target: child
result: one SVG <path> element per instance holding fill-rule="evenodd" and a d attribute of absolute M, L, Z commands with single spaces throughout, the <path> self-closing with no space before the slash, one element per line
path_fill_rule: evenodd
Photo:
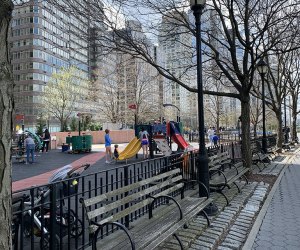
<path fill-rule="evenodd" d="M 108 160 L 110 160 L 112 155 L 111 148 L 111 143 L 112 141 L 109 134 L 110 132 L 107 128 L 105 131 L 105 140 L 106 156 L 106 163 L 110 163 L 110 161 Z"/>
<path fill-rule="evenodd" d="M 141 146 L 142 144 L 143 154 L 143 158 L 146 159 L 148 158 L 148 146 L 149 142 L 148 139 L 147 134 L 143 134 L 142 137 Z"/>
<path fill-rule="evenodd" d="M 219 138 L 216 134 L 215 132 L 212 138 L 214 145 L 217 145 L 218 143 Z"/>
<path fill-rule="evenodd" d="M 118 146 L 116 143 L 114 146 L 115 150 L 114 148 L 114 155 L 115 159 L 118 159 L 119 155 Z"/>

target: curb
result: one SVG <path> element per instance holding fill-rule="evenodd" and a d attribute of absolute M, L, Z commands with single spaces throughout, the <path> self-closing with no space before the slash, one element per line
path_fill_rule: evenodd
<path fill-rule="evenodd" d="M 269 206 L 276 191 L 287 168 L 291 165 L 288 164 L 290 164 L 294 157 L 296 157 L 296 154 L 294 154 L 289 157 L 288 158 L 285 163 L 286 165 L 281 172 L 273 186 L 264 203 L 254 223 L 245 243 L 243 247 L 242 248 L 243 250 L 247 250 L 252 249 L 253 246 L 257 235 Z M 294 152 L 296 153 L 300 151 L 300 147 Z"/>

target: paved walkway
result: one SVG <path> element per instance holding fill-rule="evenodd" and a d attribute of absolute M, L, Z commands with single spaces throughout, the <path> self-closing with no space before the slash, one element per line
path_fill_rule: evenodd
<path fill-rule="evenodd" d="M 284 250 L 300 250 L 300 180 L 300 158 L 296 156 L 294 164 L 288 167 L 285 172 L 269 206 L 266 214 L 263 220 L 263 222 L 257 235 L 252 249 L 257 250 L 277 249 Z"/>

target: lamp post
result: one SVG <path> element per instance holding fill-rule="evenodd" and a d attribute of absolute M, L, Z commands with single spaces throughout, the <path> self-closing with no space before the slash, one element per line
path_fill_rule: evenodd
<path fill-rule="evenodd" d="M 205 145 L 205 127 L 204 120 L 203 97 L 203 93 L 202 70 L 202 65 L 201 42 L 201 20 L 202 11 L 205 5 L 206 0 L 190 0 L 190 6 L 192 10 L 195 17 L 196 35 L 196 41 L 197 63 L 197 77 L 198 99 L 198 118 L 199 140 L 199 157 L 197 161 L 198 174 L 197 179 L 204 184 L 209 194 L 209 177 L 208 158 Z M 206 191 L 199 187 L 199 196 L 202 197 L 206 196 Z"/>
<path fill-rule="evenodd" d="M 168 104 L 163 104 L 163 107 L 174 107 L 178 110 L 177 121 L 178 122 L 180 122 L 180 110 L 176 105 L 167 103 Z"/>
<path fill-rule="evenodd" d="M 265 92 L 264 79 L 265 75 L 268 71 L 268 66 L 262 58 L 258 63 L 257 65 L 257 69 L 261 77 L 262 81 L 262 99 L 263 117 L 263 132 L 262 145 L 262 149 L 265 154 L 267 152 L 266 137 L 265 116 Z"/>

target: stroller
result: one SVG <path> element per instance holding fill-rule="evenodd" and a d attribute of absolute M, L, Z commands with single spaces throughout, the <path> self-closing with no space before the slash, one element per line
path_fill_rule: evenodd
<path fill-rule="evenodd" d="M 55 235 L 55 245 L 53 249 L 60 249 L 61 244 L 60 240 L 69 233 L 72 238 L 79 237 L 83 231 L 83 223 L 77 216 L 74 210 L 67 207 L 66 208 L 64 199 L 75 195 L 78 190 L 78 179 L 75 177 L 79 177 L 82 173 L 84 171 L 90 167 L 90 164 L 85 164 L 74 168 L 70 165 L 67 165 L 55 171 L 49 179 L 47 183 L 51 184 L 57 182 L 54 186 L 56 200 L 54 229 Z M 51 226 L 51 216 L 50 195 L 51 191 L 49 185 L 46 188 L 38 189 L 35 195 L 27 196 L 24 205 L 25 208 L 23 213 L 24 231 L 23 230 L 25 237 L 34 237 L 32 236 L 41 237 L 40 242 L 40 249 L 50 249 L 50 234 L 49 229 Z"/>

